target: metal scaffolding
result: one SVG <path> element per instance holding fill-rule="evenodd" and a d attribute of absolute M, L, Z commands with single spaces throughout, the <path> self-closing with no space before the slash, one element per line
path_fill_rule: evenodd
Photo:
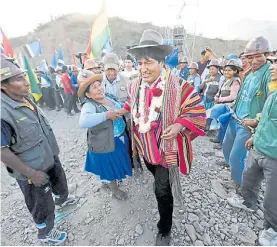
<path fill-rule="evenodd" d="M 187 56 L 189 60 L 189 61 L 193 61 L 194 57 L 195 44 L 196 30 L 196 19 L 194 23 L 193 31 L 192 33 L 188 33 L 184 26 L 182 18 L 184 11 L 185 10 L 187 6 L 194 7 L 195 7 L 194 12 L 196 17 L 197 15 L 197 11 L 199 3 L 199 0 L 193 0 L 193 3 L 190 2 L 186 0 L 183 0 L 181 6 L 177 5 L 169 5 L 169 9 L 170 8 L 174 7 L 179 9 L 178 10 L 176 17 L 176 23 L 173 27 L 167 26 L 165 29 L 165 39 L 172 43 L 173 43 L 174 47 L 179 49 L 179 56 Z"/>

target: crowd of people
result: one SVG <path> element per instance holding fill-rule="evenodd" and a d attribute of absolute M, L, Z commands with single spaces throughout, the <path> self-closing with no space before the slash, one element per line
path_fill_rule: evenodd
<path fill-rule="evenodd" d="M 199 136 L 203 136 L 209 131 L 214 130 L 218 132 L 217 138 L 210 139 L 215 143 L 214 148 L 222 149 L 226 162 L 217 164 L 229 167 L 231 177 L 237 188 L 237 196 L 226 199 L 231 206 L 251 212 L 255 212 L 261 182 L 265 177 L 264 214 L 264 228 L 259 237 L 259 245 L 272 246 L 277 244 L 277 160 L 277 59 L 276 52 L 272 51 L 267 39 L 260 37 L 250 40 L 241 54 L 231 54 L 220 59 L 209 46 L 202 50 L 200 62 L 188 61 L 188 57 L 181 57 L 176 68 L 170 69 L 163 61 L 173 50 L 173 46 L 163 45 L 163 37 L 159 32 L 148 29 L 143 32 L 139 45 L 129 49 L 123 68 L 117 55 L 113 53 L 106 54 L 100 62 L 94 59 L 87 59 L 80 70 L 73 66 L 61 66 L 57 68 L 49 68 L 50 74 L 37 71 L 43 97 L 37 104 L 30 98 L 30 86 L 24 75 L 24 71 L 13 60 L 1 55 L 1 159 L 10 175 L 16 178 L 25 199 L 26 204 L 38 229 L 38 240 L 55 245 L 66 241 L 67 233 L 54 228 L 55 209 L 78 203 L 79 198 L 68 195 L 67 180 L 58 156 L 60 152 L 53 131 L 39 105 L 48 109 L 60 111 L 63 107 L 69 116 L 80 111 L 79 126 L 87 130 L 87 155 L 83 170 L 97 176 L 110 190 L 114 198 L 121 200 L 128 200 L 128 194 L 118 186 L 122 180 L 133 175 L 133 171 L 140 172 L 145 168 L 153 175 L 154 181 L 153 187 L 157 202 L 160 219 L 157 225 L 158 230 L 156 246 L 169 246 L 171 237 L 173 206 L 182 202 L 182 192 L 179 176 L 189 174 L 193 160 L 192 141 Z"/>

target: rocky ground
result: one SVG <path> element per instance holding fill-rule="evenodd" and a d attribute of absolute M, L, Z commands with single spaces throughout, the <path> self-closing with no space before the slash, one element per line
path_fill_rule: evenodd
<path fill-rule="evenodd" d="M 153 245 L 156 232 L 156 224 L 159 217 L 152 184 L 154 180 L 145 169 L 142 175 L 130 178 L 121 185 L 122 189 L 128 192 L 129 197 L 127 201 L 122 202 L 110 197 L 109 191 L 101 187 L 101 183 L 91 175 L 82 171 L 86 152 L 86 132 L 78 127 L 78 115 L 68 118 L 64 112 L 45 111 L 57 137 L 61 151 L 60 157 L 67 175 L 70 191 L 86 198 L 87 200 L 83 207 L 66 218 L 58 227 L 68 232 L 68 239 L 64 245 Z M 208 136 L 194 141 L 194 162 L 191 174 L 186 177 L 182 176 L 181 181 L 183 192 L 183 206 L 174 209 L 174 224 L 172 232 L 173 240 L 171 245 L 222 245 L 226 246 L 235 245 L 257 245 L 257 238 L 263 223 L 263 214 L 261 205 L 256 213 L 251 214 L 240 210 L 231 208 L 227 203 L 226 198 L 234 193 L 234 187 L 230 179 L 230 173 L 228 168 L 217 165 L 216 161 L 224 160 L 221 151 L 214 150 Z M 10 178 L 2 165 L 1 180 L 1 245 L 40 245 L 36 238 L 36 229 L 28 212 L 21 193 L 14 179 Z"/>

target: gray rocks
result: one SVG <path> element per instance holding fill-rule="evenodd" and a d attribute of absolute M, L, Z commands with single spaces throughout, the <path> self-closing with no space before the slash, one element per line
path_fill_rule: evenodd
<path fill-rule="evenodd" d="M 1 197 L 5 198 L 10 194 L 8 192 L 1 192 Z"/>
<path fill-rule="evenodd" d="M 215 219 L 214 218 L 210 218 L 209 222 L 208 222 L 210 227 L 214 227 L 215 223 Z"/>
<path fill-rule="evenodd" d="M 198 222 L 194 222 L 193 225 L 195 229 L 198 233 L 202 233 L 204 230 L 204 229 Z"/>
<path fill-rule="evenodd" d="M 100 187 L 98 186 L 94 186 L 92 190 L 95 194 L 96 193 L 100 191 Z"/>
<path fill-rule="evenodd" d="M 255 220 L 255 226 L 258 227 L 256 228 L 260 230 L 264 229 L 263 222 L 263 220 Z"/>
<path fill-rule="evenodd" d="M 125 240 L 123 239 L 125 238 L 120 238 L 117 243 L 119 245 L 124 245 Z"/>
<path fill-rule="evenodd" d="M 212 180 L 212 187 L 215 193 L 220 197 L 224 199 L 228 199 L 226 198 L 228 197 L 226 192 L 224 188 L 221 183 L 221 180 L 217 180 L 219 179 L 215 180 Z"/>
<path fill-rule="evenodd" d="M 238 238 L 242 243 L 251 245 L 255 245 L 255 240 L 256 242 L 257 237 L 256 233 L 251 229 L 248 227 L 241 227 L 238 235 Z"/>
<path fill-rule="evenodd" d="M 220 241 L 218 240 L 214 240 L 214 244 L 212 245 L 217 246 L 221 246 L 222 245 Z"/>
<path fill-rule="evenodd" d="M 141 225 L 139 224 L 137 224 L 135 230 L 135 232 L 139 235 L 143 234 L 143 229 Z"/>
<path fill-rule="evenodd" d="M 192 193 L 197 192 L 198 192 L 202 191 L 202 187 L 201 189 L 198 185 L 195 185 L 191 187 L 189 191 Z"/>
<path fill-rule="evenodd" d="M 218 203 L 218 199 L 215 193 L 208 193 L 208 196 L 211 201 L 215 203 Z"/>
<path fill-rule="evenodd" d="M 95 217 L 94 219 L 94 216 L 90 217 L 85 219 L 85 224 L 90 224 L 93 220 L 94 222 Z"/>
<path fill-rule="evenodd" d="M 210 189 L 210 187 L 208 183 L 204 180 L 200 180 L 199 183 L 205 190 Z"/>
<path fill-rule="evenodd" d="M 190 242 L 191 240 L 189 236 L 185 236 L 185 240 L 186 242 Z"/>
<path fill-rule="evenodd" d="M 201 221 L 200 224 L 202 226 L 205 228 L 209 227 L 210 225 L 206 222 L 205 221 Z"/>
<path fill-rule="evenodd" d="M 83 172 L 81 167 L 85 160 L 84 154 L 86 149 L 85 132 L 82 139 L 76 136 L 78 128 L 78 118 L 68 121 L 70 132 L 62 122 L 64 131 L 57 135 L 62 151 L 61 160 L 65 167 L 70 193 L 76 192 L 77 196 L 83 195 L 90 203 L 72 213 L 59 225 L 59 229 L 67 231 L 69 235 L 66 244 L 71 246 L 76 244 L 83 245 L 115 245 L 119 246 L 130 245 L 153 245 L 157 228 L 156 224 L 159 219 L 157 204 L 152 188 L 153 176 L 145 169 L 143 176 L 137 178 L 133 177 L 127 179 L 120 185 L 124 191 L 127 191 L 131 198 L 124 202 L 116 200 L 111 200 L 109 190 L 97 190 L 101 184 L 93 175 Z M 211 156 L 212 146 L 207 137 L 200 137 L 193 142 L 194 150 L 194 168 L 188 176 L 179 176 L 184 196 L 182 200 L 185 206 L 177 208 L 174 202 L 174 210 L 172 236 L 175 245 L 182 245 L 215 246 L 230 245 L 234 246 L 243 245 L 255 245 L 258 231 L 263 229 L 262 196 L 259 197 L 260 207 L 257 213 L 250 214 L 241 210 L 235 210 L 229 206 L 224 198 L 231 196 L 235 188 L 230 176 L 230 170 L 216 165 L 216 160 L 221 160 L 222 152 L 215 151 L 215 156 Z M 19 190 L 16 189 L 14 184 L 10 186 L 9 180 L 4 183 L 1 195 L 3 212 L 1 233 L 3 245 L 37 245 L 35 229 Z M 206 158 L 201 156 L 202 146 L 206 153 L 210 152 Z M 70 133 L 63 144 L 65 133 Z M 244 228 L 241 229 L 239 222 L 243 222 Z M 73 144 L 75 149 L 69 150 Z M 54 129 L 56 135 L 58 130 Z M 76 138 L 78 142 L 74 145 Z M 55 118 L 55 125 L 58 125 Z M 34 239 L 34 243 L 29 242 Z"/>
<path fill-rule="evenodd" d="M 198 240 L 196 240 L 194 245 L 197 246 L 204 246 L 204 243 L 202 241 Z"/>
<path fill-rule="evenodd" d="M 74 233 L 69 232 L 71 233 L 68 233 L 68 238 L 69 242 L 70 242 L 74 241 L 75 237 L 73 234 Z"/>
<path fill-rule="evenodd" d="M 207 234 L 209 233 L 204 233 L 203 238 L 204 244 L 207 246 L 211 246 L 212 244 L 212 242 L 209 235 Z"/>
<path fill-rule="evenodd" d="M 69 185 L 68 188 L 69 194 L 71 194 L 77 190 L 77 184 L 75 183 L 73 183 Z"/>
<path fill-rule="evenodd" d="M 188 216 L 188 220 L 191 222 L 199 221 L 199 217 L 196 215 L 192 213 L 189 213 Z"/>
<path fill-rule="evenodd" d="M 196 237 L 196 233 L 194 227 L 191 225 L 186 224 L 185 227 L 185 229 L 190 238 L 192 242 L 195 242 L 197 238 Z"/>
<path fill-rule="evenodd" d="M 258 209 L 256 212 L 256 213 L 260 218 L 261 219 L 265 218 L 264 217 L 264 212 L 263 214 L 262 210 Z"/>
<path fill-rule="evenodd" d="M 237 218 L 233 218 L 230 220 L 234 223 L 237 223 L 238 222 Z"/>
<path fill-rule="evenodd" d="M 232 224 L 230 227 L 230 232 L 232 235 L 236 235 L 238 232 L 238 225 L 236 224 Z"/>
<path fill-rule="evenodd" d="M 186 224 L 187 221 L 184 219 L 180 222 L 183 224 Z"/>

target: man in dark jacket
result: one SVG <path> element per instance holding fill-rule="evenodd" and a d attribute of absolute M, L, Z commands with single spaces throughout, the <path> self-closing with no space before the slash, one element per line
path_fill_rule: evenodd
<path fill-rule="evenodd" d="M 66 177 L 58 156 L 59 154 L 59 148 L 54 134 L 52 129 L 40 108 L 31 101 L 29 97 L 30 91 L 30 86 L 25 77 L 24 71 L 12 60 L 1 54 L 0 68 L 1 80 L 1 161 L 5 164 L 10 176 L 15 177 L 24 196 L 27 207 L 32 216 L 38 230 L 38 239 L 49 244 L 60 244 L 64 242 L 67 236 L 66 232 L 59 231 L 54 229 L 55 211 L 55 205 L 60 207 L 77 202 L 77 198 L 68 198 L 68 190 Z M 52 193 L 54 194 L 55 200 L 53 200 Z"/>

